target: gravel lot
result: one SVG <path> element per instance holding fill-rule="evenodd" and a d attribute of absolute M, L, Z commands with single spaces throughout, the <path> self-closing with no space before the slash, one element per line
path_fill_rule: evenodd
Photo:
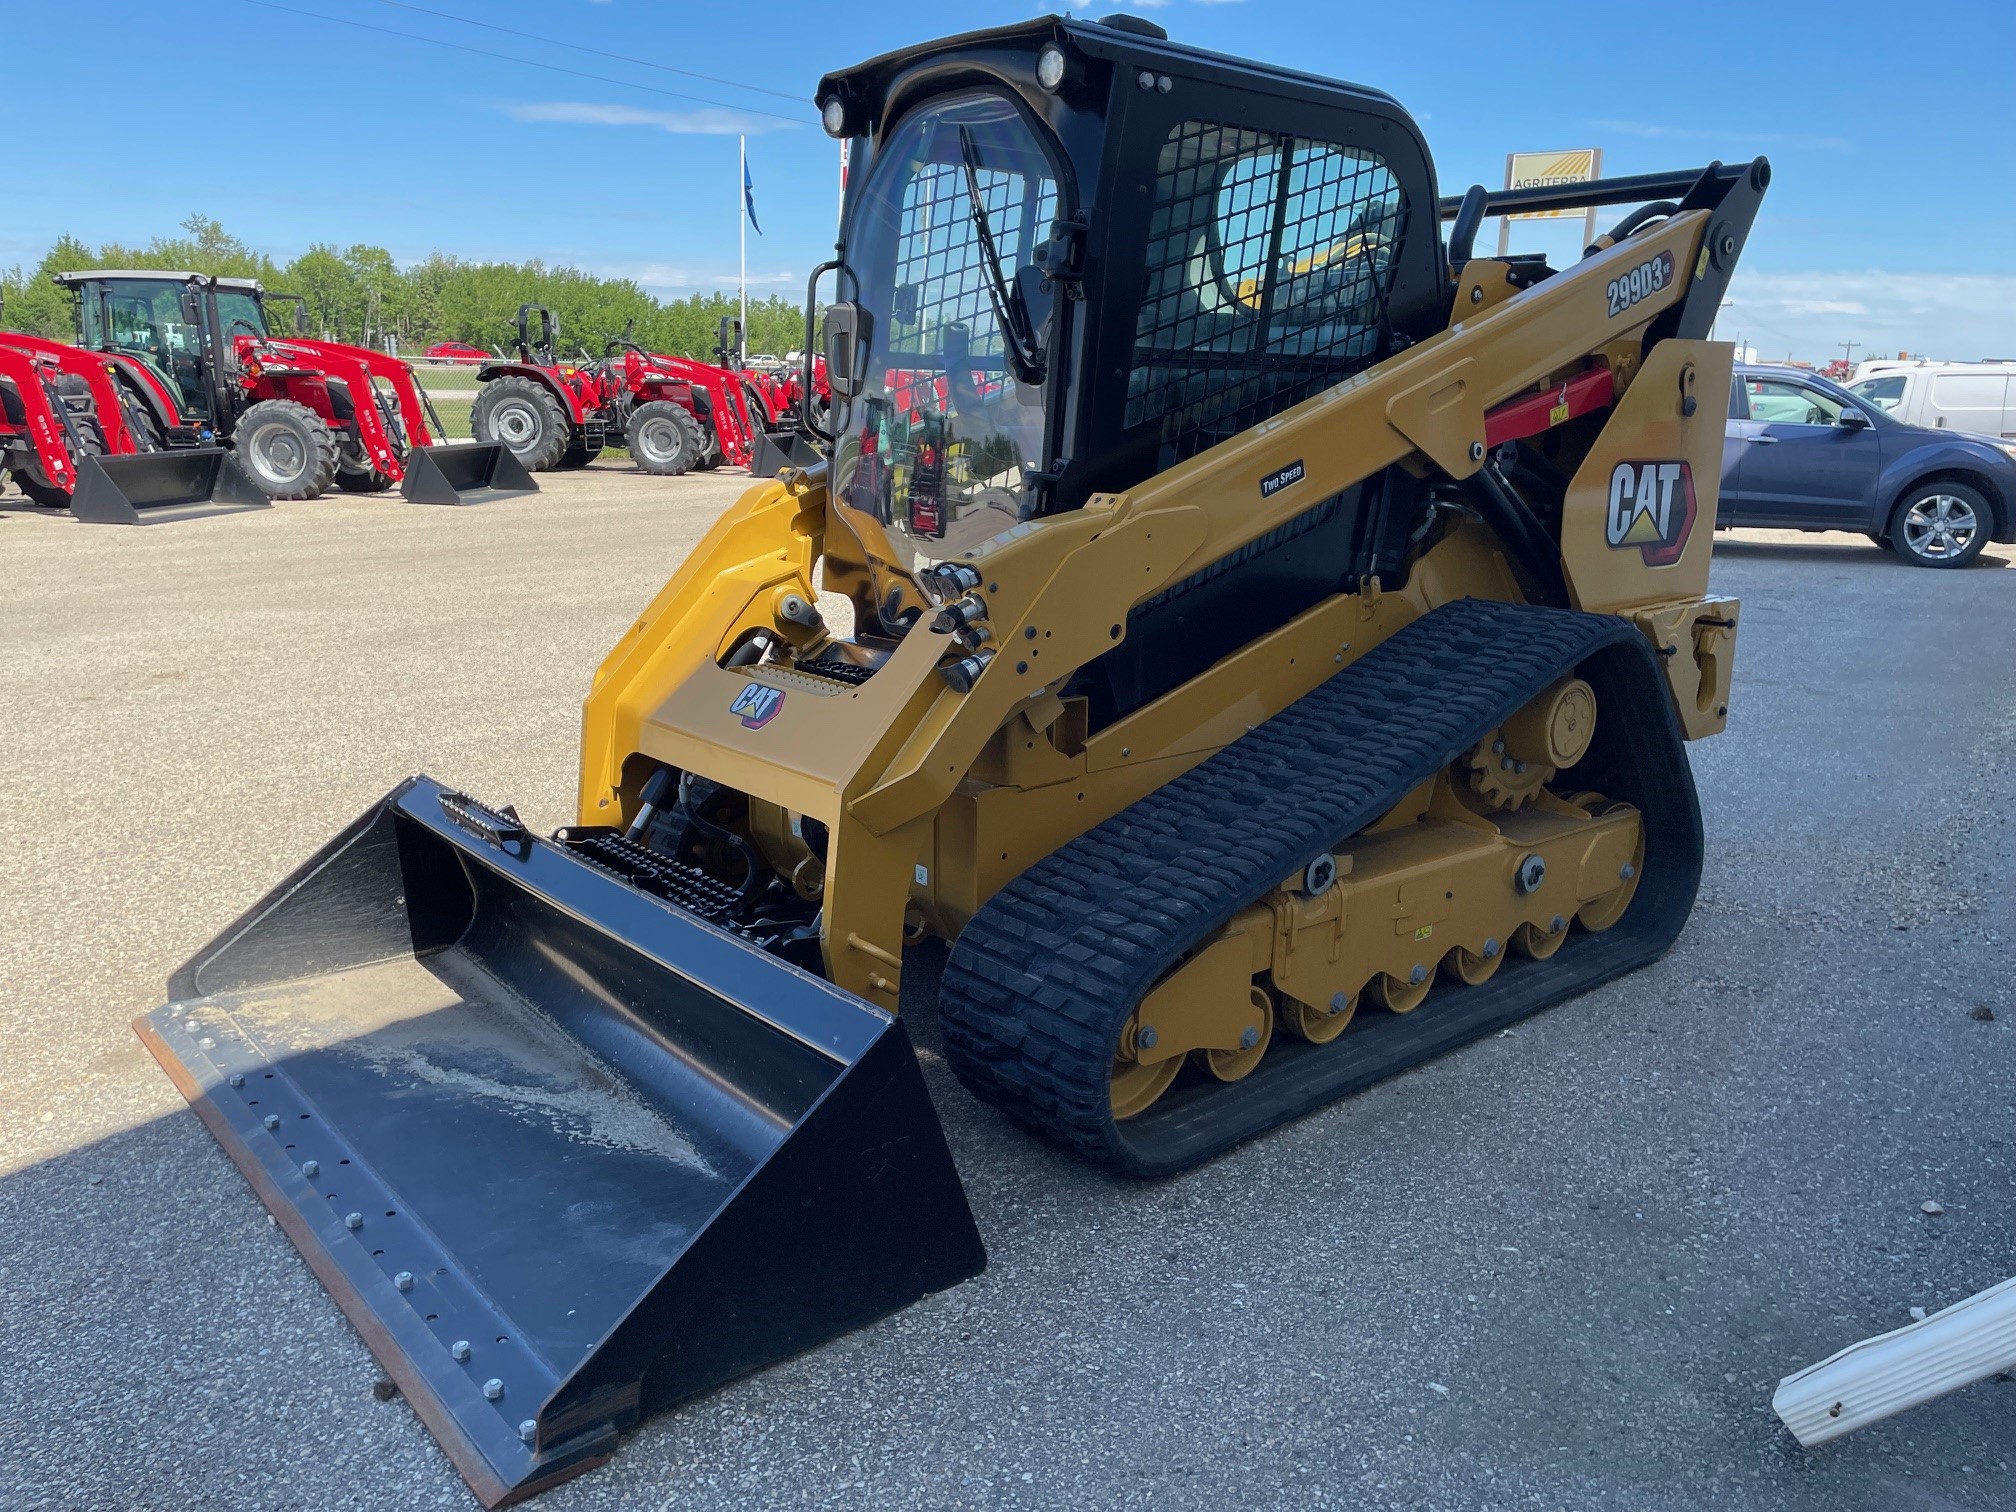
<path fill-rule="evenodd" d="M 1665 962 L 1160 1185 L 1121 1185 L 1071 1166 L 971 1100 L 926 1050 L 926 1071 L 993 1258 L 983 1278 L 644 1425 L 608 1466 L 541 1498 L 541 1508 L 1172 1508 L 2007 1509 L 2016 1386 L 1987 1383 L 1816 1453 L 1800 1451 L 1767 1410 L 1778 1376 L 2016 1271 L 2011 777 L 2016 777 L 2016 579 L 2006 550 L 1962 573 L 1911 571 L 1857 538 L 1743 534 L 1719 546 L 1716 584 L 1747 602 L 1731 732 L 1694 749 L 1710 844 L 1700 910 Z M 149 530 L 88 529 L 0 500 L 0 1027 L 0 1505 L 9 1508 L 407 1508 L 474 1504 L 404 1403 L 373 1400 L 373 1360 L 128 1030 L 178 962 L 400 777 L 421 769 L 519 807 L 538 828 L 570 819 L 579 700 L 598 659 L 743 479 L 650 480 L 603 464 L 523 499 L 459 512 L 349 496 Z"/>

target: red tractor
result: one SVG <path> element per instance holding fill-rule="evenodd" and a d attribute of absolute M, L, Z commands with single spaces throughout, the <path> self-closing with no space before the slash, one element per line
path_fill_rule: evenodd
<path fill-rule="evenodd" d="M 782 425 L 796 424 L 801 395 L 806 391 L 806 375 L 797 367 L 784 362 L 761 368 L 753 364 L 740 370 L 763 396 L 773 417 Z M 812 365 L 811 380 L 815 419 L 823 419 L 830 407 L 831 397 L 824 356 L 816 356 Z"/>
<path fill-rule="evenodd" d="M 742 382 L 752 423 L 748 466 L 753 473 L 772 477 L 784 468 L 812 466 L 820 457 L 815 437 L 823 433 L 823 420 L 830 410 L 831 396 L 823 355 L 799 367 L 773 358 L 744 360 L 740 354 L 742 331 L 740 320 L 725 316 L 719 324 L 715 356 L 720 366 L 733 372 Z"/>
<path fill-rule="evenodd" d="M 0 465 L 29 499 L 45 507 L 68 508 L 79 519 L 93 523 L 140 523 L 138 510 L 149 509 L 153 520 L 263 506 L 268 502 L 223 450 L 199 445 L 172 446 L 149 425 L 146 404 L 117 367 L 100 354 L 40 337 L 0 330 Z"/>
<path fill-rule="evenodd" d="M 529 471 L 585 467 L 607 445 L 624 444 L 640 469 L 666 476 L 728 465 L 753 467 L 764 436 L 777 429 L 783 411 L 749 373 L 687 357 L 647 351 L 633 340 L 631 330 L 607 343 L 603 357 L 569 364 L 555 355 L 560 327 L 549 309 L 529 304 L 519 308 L 516 360 L 487 362 L 477 373 L 483 386 L 472 408 L 472 430 L 479 439 L 506 445 Z"/>
<path fill-rule="evenodd" d="M 526 304 L 518 313 L 517 360 L 486 363 L 478 372 L 483 386 L 472 408 L 472 429 L 479 438 L 504 444 L 532 471 L 585 466 L 607 445 L 624 444 L 643 471 L 671 476 L 748 459 L 752 423 L 737 376 L 687 358 L 647 351 L 626 334 L 609 342 L 601 359 L 570 363 L 556 357 L 559 324 L 547 308 Z"/>
<path fill-rule="evenodd" d="M 831 398 L 823 356 L 816 358 L 808 370 L 774 360 L 744 360 L 741 354 L 742 326 L 736 317 L 723 317 L 719 323 L 715 356 L 718 366 L 740 380 L 746 402 L 749 436 L 747 466 L 755 472 L 769 476 L 785 465 L 808 465 L 815 455 L 807 425 L 821 422 L 830 408 Z M 813 400 L 808 417 L 804 396 L 809 392 Z"/>
<path fill-rule="evenodd" d="M 766 399 L 741 374 L 725 366 L 670 354 L 643 354 L 654 369 L 674 375 L 688 386 L 687 405 L 701 441 L 701 448 L 691 466 L 702 471 L 724 465 L 750 467 L 756 438 L 773 425 Z"/>
<path fill-rule="evenodd" d="M 657 370 L 649 357 L 633 347 L 617 358 L 615 342 L 602 359 L 570 363 L 557 357 L 558 322 L 548 308 L 527 304 L 518 311 L 516 360 L 491 360 L 478 369 L 481 389 L 472 406 L 471 428 L 477 439 L 506 447 L 529 472 L 586 467 L 609 444 L 627 445 L 647 471 L 686 472 L 704 443 L 693 420 L 687 385 L 670 373 Z M 539 323 L 536 335 L 530 325 L 535 314 Z"/>
<path fill-rule="evenodd" d="M 108 358 L 141 402 L 134 424 L 165 444 L 227 444 L 261 492 L 273 499 L 313 499 L 334 485 L 348 491 L 375 492 L 397 486 L 416 503 L 467 503 L 537 491 L 503 447 L 448 445 L 439 419 L 405 363 L 367 348 L 306 338 L 305 305 L 295 296 L 267 294 L 255 280 L 214 277 L 191 272 L 90 270 L 55 275 L 57 282 L 77 293 L 81 344 Z M 276 334 L 268 320 L 269 303 L 296 304 L 295 334 Z"/>

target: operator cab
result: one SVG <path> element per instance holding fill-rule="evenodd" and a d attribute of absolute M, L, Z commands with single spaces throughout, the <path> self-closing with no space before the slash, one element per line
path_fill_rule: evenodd
<path fill-rule="evenodd" d="M 830 495 L 866 557 L 857 593 L 894 634 L 922 607 L 913 577 L 1035 517 L 1076 509 L 1095 494 L 1128 489 L 1353 375 L 1444 326 L 1447 307 L 1432 164 L 1417 128 L 1398 103 L 1380 92 L 1180 46 L 1137 17 L 1088 24 L 1052 17 L 910 48 L 823 78 L 818 97 L 827 131 L 849 141 L 849 174 L 825 346 L 832 390 Z"/>
<path fill-rule="evenodd" d="M 146 366 L 163 381 L 185 417 L 216 423 L 209 387 L 204 380 L 203 321 L 191 318 L 190 299 L 198 291 L 215 291 L 219 327 L 227 343 L 232 335 L 270 336 L 262 287 L 255 279 L 215 278 L 189 271 L 93 270 L 54 274 L 54 281 L 76 294 L 80 345 L 132 358 Z"/>

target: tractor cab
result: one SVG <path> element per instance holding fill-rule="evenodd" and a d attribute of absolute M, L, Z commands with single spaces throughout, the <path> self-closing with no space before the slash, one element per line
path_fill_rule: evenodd
<path fill-rule="evenodd" d="M 826 327 L 833 497 L 861 543 L 875 608 L 893 632 L 921 607 L 912 579 L 928 565 L 963 555 L 1029 518 L 1078 508 L 1094 494 L 1127 489 L 1366 369 L 1446 323 L 1447 292 L 1430 156 L 1410 116 L 1384 93 L 1171 44 L 1158 26 L 1118 15 L 1098 24 L 1046 18 L 896 52 L 821 80 L 819 101 L 826 130 L 849 141 L 850 173 Z"/>
<path fill-rule="evenodd" d="M 80 345 L 132 358 L 147 367 L 167 387 L 183 417 L 218 424 L 217 397 L 206 377 L 203 300 L 214 292 L 218 330 L 227 342 L 232 335 L 270 335 L 263 288 L 255 279 L 211 278 L 190 271 L 93 270 L 56 274 L 55 281 L 76 293 Z"/>

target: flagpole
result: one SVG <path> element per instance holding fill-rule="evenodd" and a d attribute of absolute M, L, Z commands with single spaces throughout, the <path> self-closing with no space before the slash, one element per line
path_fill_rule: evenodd
<path fill-rule="evenodd" d="M 739 139 L 739 168 L 737 191 L 741 257 L 740 290 L 739 361 L 745 366 L 747 359 L 747 279 L 746 256 L 747 222 L 746 188 L 747 182 L 746 149 L 746 135 L 741 135 Z"/>

